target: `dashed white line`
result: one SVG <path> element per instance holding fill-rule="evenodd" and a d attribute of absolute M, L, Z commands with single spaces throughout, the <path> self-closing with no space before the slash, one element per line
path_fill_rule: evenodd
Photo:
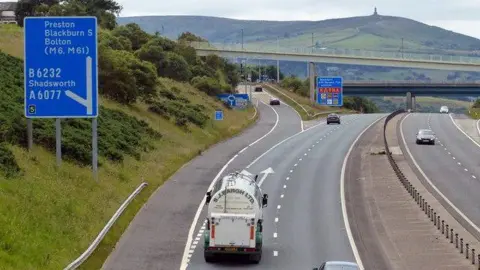
<path fill-rule="evenodd" d="M 472 175 L 472 178 L 476 179 L 476 176 L 474 175 Z"/>
<path fill-rule="evenodd" d="M 294 170 L 290 170 L 290 173 L 294 172 L 292 171 Z"/>
<path fill-rule="evenodd" d="M 302 158 L 299 158 L 299 161 L 302 161 Z"/>
<path fill-rule="evenodd" d="M 297 163 L 293 165 L 295 166 L 294 167 L 298 166 L 298 163 Z"/>
<path fill-rule="evenodd" d="M 303 154 L 306 156 L 307 156 L 307 153 Z"/>
<path fill-rule="evenodd" d="M 456 163 L 460 166 L 462 164 L 459 162 Z"/>
<path fill-rule="evenodd" d="M 453 157 L 451 157 L 455 160 L 457 158 Z"/>
<path fill-rule="evenodd" d="M 283 186 L 284 190 L 287 186 L 285 185 Z"/>
<path fill-rule="evenodd" d="M 291 177 L 286 177 L 287 182 L 290 178 Z"/>
<path fill-rule="evenodd" d="M 278 256 L 278 251 L 273 251 L 273 256 L 276 256 L 274 257 Z"/>
<path fill-rule="evenodd" d="M 451 152 L 448 152 L 448 155 L 451 155 Z"/>
<path fill-rule="evenodd" d="M 283 198 L 284 196 L 284 194 L 280 194 L 282 195 L 279 197 Z"/>
<path fill-rule="evenodd" d="M 273 237 L 276 238 L 277 238 L 277 233 L 275 233 L 277 232 L 273 233 Z"/>
<path fill-rule="evenodd" d="M 463 169 L 467 172 L 468 172 L 468 169 L 466 168 Z"/>
<path fill-rule="evenodd" d="M 308 151 L 311 151 L 311 148 L 309 148 Z"/>
<path fill-rule="evenodd" d="M 316 141 L 317 145 L 319 142 L 320 141 Z"/>
<path fill-rule="evenodd" d="M 447 148 L 444 148 L 444 150 L 447 150 Z"/>
<path fill-rule="evenodd" d="M 277 209 L 281 209 L 281 205 L 279 205 L 278 204 Z"/>
<path fill-rule="evenodd" d="M 277 216 L 275 219 L 275 222 L 278 222 L 279 218 Z"/>

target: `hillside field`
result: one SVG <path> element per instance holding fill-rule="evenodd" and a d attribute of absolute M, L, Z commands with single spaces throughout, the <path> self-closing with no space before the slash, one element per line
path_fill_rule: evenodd
<path fill-rule="evenodd" d="M 226 109 L 223 104 L 186 83 L 159 77 L 156 90 L 160 95 L 148 104 L 138 101 L 126 106 L 102 96 L 99 120 L 99 182 L 93 181 L 90 166 L 90 121 L 68 119 L 62 122 L 64 160 L 60 168 L 55 166 L 54 143 L 54 123 L 49 120 L 34 120 L 34 149 L 29 153 L 25 148 L 25 119 L 23 115 L 23 61 L 8 55 L 23 57 L 23 33 L 18 27 L 0 26 L 0 134 L 7 142 L 0 143 L 0 270 L 25 269 L 62 269 L 82 253 L 89 245 L 124 200 L 143 180 L 150 184 L 131 205 L 118 221 L 89 262 L 89 269 L 98 269 L 136 213 L 154 191 L 171 175 L 186 162 L 213 144 L 237 133 L 254 122 L 254 110 L 237 111 Z M 224 108 L 224 121 L 212 121 L 216 108 Z"/>

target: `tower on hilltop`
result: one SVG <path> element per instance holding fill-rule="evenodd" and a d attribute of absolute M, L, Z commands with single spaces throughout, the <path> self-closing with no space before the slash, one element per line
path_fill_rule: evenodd
<path fill-rule="evenodd" d="M 376 6 L 375 8 L 374 6 L 374 15 L 373 13 L 374 16 L 378 15 L 377 10 Z"/>

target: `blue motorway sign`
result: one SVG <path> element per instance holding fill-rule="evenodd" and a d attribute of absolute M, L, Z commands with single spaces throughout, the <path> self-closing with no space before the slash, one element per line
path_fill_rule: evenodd
<path fill-rule="evenodd" d="M 215 113 L 215 120 L 223 120 L 223 111 L 221 110 L 216 110 Z"/>
<path fill-rule="evenodd" d="M 231 94 L 228 93 L 224 94 L 220 94 L 216 96 L 222 100 L 222 101 L 228 105 L 233 108 L 245 108 L 248 106 L 249 100 L 250 99 L 248 94 Z"/>
<path fill-rule="evenodd" d="M 98 74 L 97 65 L 98 61 L 97 52 L 97 17 L 25 17 L 24 22 L 24 34 L 25 50 L 24 54 L 25 86 L 25 117 L 30 118 L 90 118 L 98 116 Z"/>
<path fill-rule="evenodd" d="M 317 83 L 316 87 L 317 95 L 317 102 L 319 105 L 332 106 L 343 106 L 343 77 L 317 77 Z"/>

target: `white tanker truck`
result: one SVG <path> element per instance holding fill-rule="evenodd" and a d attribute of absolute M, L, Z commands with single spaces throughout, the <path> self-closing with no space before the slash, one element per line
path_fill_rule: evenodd
<path fill-rule="evenodd" d="M 260 263 L 262 252 L 262 236 L 263 208 L 267 206 L 268 194 L 263 194 L 257 182 L 258 175 L 254 175 L 244 170 L 245 171 L 232 173 L 218 180 L 214 185 L 213 189 L 207 192 L 206 197 L 206 201 L 208 209 L 207 218 L 207 224 L 204 236 L 204 256 L 206 262 L 214 262 L 217 256 L 225 254 L 236 254 L 248 256 L 250 261 L 256 263 Z"/>

